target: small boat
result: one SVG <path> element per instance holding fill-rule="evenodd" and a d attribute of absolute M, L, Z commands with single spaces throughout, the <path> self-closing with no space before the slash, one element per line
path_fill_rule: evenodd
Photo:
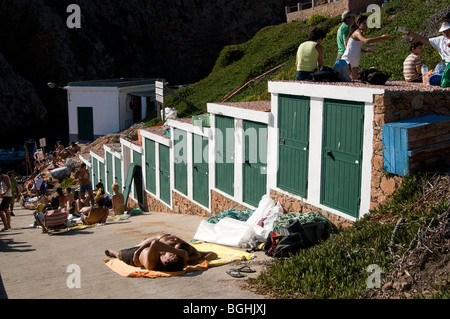
<path fill-rule="evenodd" d="M 15 163 L 16 162 L 25 160 L 26 156 L 26 152 L 23 150 L 14 150 L 16 149 L 8 150 L 0 149 L 0 163 L 3 164 Z"/>

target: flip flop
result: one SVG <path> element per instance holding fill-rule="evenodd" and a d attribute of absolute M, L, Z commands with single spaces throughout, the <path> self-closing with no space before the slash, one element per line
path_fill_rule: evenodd
<path fill-rule="evenodd" d="M 233 277 L 237 278 L 241 278 L 246 277 L 243 273 L 242 275 L 239 270 L 235 269 L 229 269 L 231 270 L 227 270 L 226 273 Z"/>
<path fill-rule="evenodd" d="M 248 266 L 243 266 L 243 267 L 236 269 L 231 269 L 239 272 L 248 273 L 255 273 L 256 271 L 252 269 Z"/>

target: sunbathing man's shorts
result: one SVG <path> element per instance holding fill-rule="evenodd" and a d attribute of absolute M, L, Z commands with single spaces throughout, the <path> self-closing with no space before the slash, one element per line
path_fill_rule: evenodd
<path fill-rule="evenodd" d="M 139 249 L 138 245 L 137 247 L 134 247 L 126 249 L 119 251 L 119 259 L 131 266 L 136 266 L 133 261 L 134 253 Z"/>

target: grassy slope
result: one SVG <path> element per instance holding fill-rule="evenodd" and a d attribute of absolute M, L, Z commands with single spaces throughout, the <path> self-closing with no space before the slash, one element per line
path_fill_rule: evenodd
<path fill-rule="evenodd" d="M 218 102 L 231 91 L 275 66 L 287 62 L 284 66 L 267 76 L 263 77 L 235 96 L 231 101 L 269 100 L 270 96 L 267 92 L 267 80 L 284 80 L 295 79 L 295 56 L 298 45 L 307 39 L 309 33 L 314 26 L 304 22 L 298 21 L 290 23 L 263 28 L 249 42 L 225 47 L 221 53 L 212 71 L 205 79 L 181 89 L 177 92 L 195 106 L 190 108 L 183 102 L 173 97 L 168 98 L 167 106 L 176 108 L 180 117 L 184 117 L 204 113 L 208 102 Z M 379 52 L 375 54 L 365 54 L 362 59 L 361 68 L 367 68 L 373 66 L 391 73 L 393 79 L 399 80 L 403 79 L 402 72 L 403 61 L 409 53 L 408 45 L 400 33 L 393 31 L 396 25 L 406 26 L 417 33 L 427 28 L 424 18 L 434 14 L 440 9 L 450 5 L 450 1 L 394 0 L 382 8 L 382 28 L 369 30 L 367 36 L 372 37 L 387 33 L 392 35 L 391 40 L 373 44 Z M 339 17 L 324 20 L 316 26 L 325 30 L 329 34 L 324 42 L 325 64 L 329 66 L 333 66 L 337 52 L 336 33 L 340 23 Z M 429 67 L 433 67 L 440 59 L 436 50 L 426 46 L 423 58 Z M 149 125 L 157 124 L 153 120 Z"/>

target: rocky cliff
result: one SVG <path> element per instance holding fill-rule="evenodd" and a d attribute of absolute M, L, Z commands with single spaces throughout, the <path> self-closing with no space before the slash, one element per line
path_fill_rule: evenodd
<path fill-rule="evenodd" d="M 235 0 L 94 0 L 0 0 L 0 132 L 28 127 L 32 123 L 51 120 L 53 114 L 65 121 L 65 92 L 61 90 L 52 90 L 47 87 L 47 82 L 52 81 L 63 87 L 68 81 L 123 77 L 164 77 L 172 84 L 183 84 L 195 82 L 208 74 L 221 50 L 225 45 L 240 43 L 250 39 L 261 27 L 285 22 L 284 6 L 296 2 L 289 0 L 249 1 Z M 81 28 L 69 28 L 66 23 L 72 12 L 67 12 L 68 4 L 79 4 L 81 15 Z"/>

